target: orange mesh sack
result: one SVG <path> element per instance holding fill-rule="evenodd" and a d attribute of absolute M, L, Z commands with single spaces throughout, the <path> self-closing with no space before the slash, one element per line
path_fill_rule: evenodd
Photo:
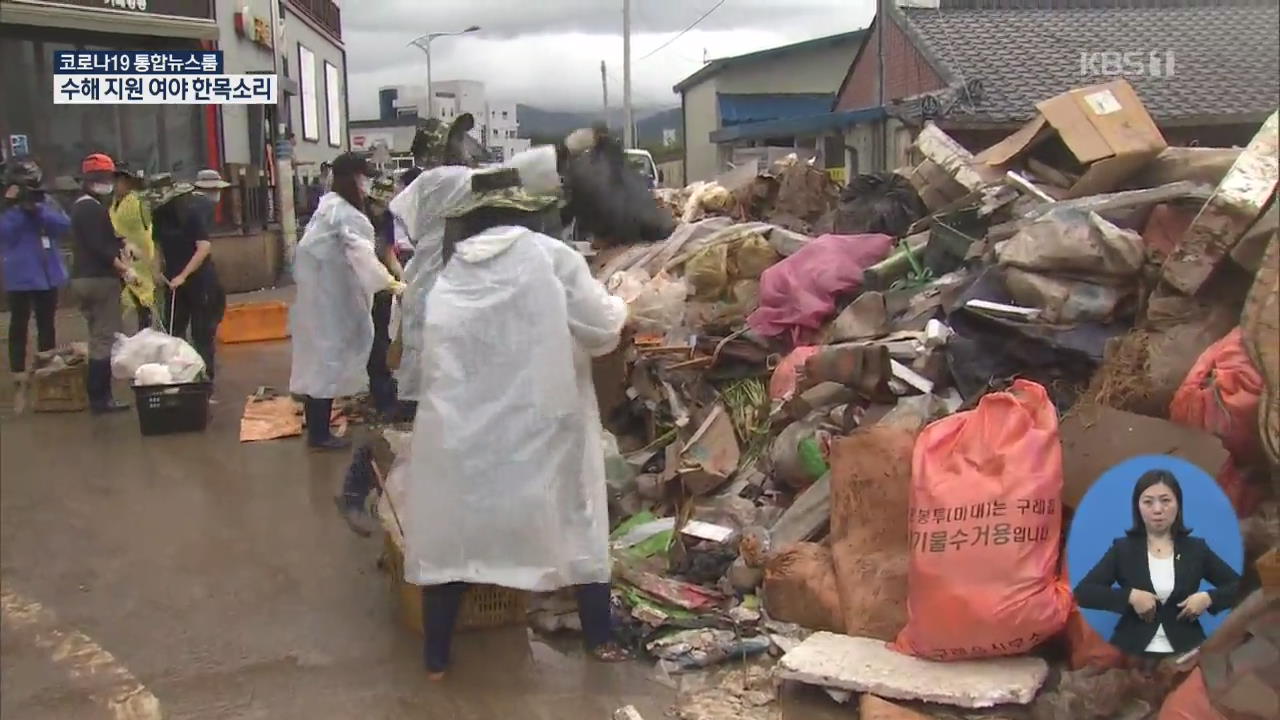
<path fill-rule="evenodd" d="M 1215 709 L 1210 702 L 1201 669 L 1196 667 L 1184 681 L 1165 698 L 1156 720 L 1226 720 L 1226 718 Z"/>
<path fill-rule="evenodd" d="M 910 551 L 907 624 L 893 644 L 898 651 L 938 661 L 1022 654 L 1062 631 L 1072 606 L 1070 591 L 1057 577 L 1061 529 L 1062 456 L 1056 412 L 1042 385 L 1018 379 L 1009 391 L 985 395 L 974 409 L 944 418 L 926 427 L 914 443 L 909 521 Z"/>
<path fill-rule="evenodd" d="M 1252 363 L 1244 346 L 1241 329 L 1237 327 L 1202 353 L 1175 394 L 1169 408 L 1169 418 L 1175 422 L 1207 431 L 1219 437 L 1238 465 L 1249 465 L 1260 459 L 1260 446 L 1257 427 L 1260 397 L 1263 389 L 1263 379 Z"/>
<path fill-rule="evenodd" d="M 1122 651 L 1109 643 L 1090 626 L 1078 608 L 1073 606 L 1070 612 L 1063 634 L 1063 638 L 1069 655 L 1068 666 L 1073 671 L 1086 668 L 1109 669 L 1126 667 L 1126 657 Z"/>

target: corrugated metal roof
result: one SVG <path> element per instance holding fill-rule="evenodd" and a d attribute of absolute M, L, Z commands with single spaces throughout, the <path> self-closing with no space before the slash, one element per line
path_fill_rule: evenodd
<path fill-rule="evenodd" d="M 739 124 L 773 120 L 790 117 L 820 114 L 829 110 L 832 104 L 834 95 L 829 93 L 799 93 L 795 94 L 773 93 L 761 93 L 759 94 L 717 94 L 720 124 L 725 127 Z"/>

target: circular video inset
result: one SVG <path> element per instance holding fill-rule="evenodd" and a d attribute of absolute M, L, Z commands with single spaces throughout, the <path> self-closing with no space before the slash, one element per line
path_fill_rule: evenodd
<path fill-rule="evenodd" d="M 1068 576 L 1083 617 L 1098 634 L 1127 654 L 1155 659 L 1179 655 L 1198 647 L 1237 603 L 1244 550 L 1237 517 L 1227 497 L 1208 473 L 1190 462 L 1175 457 L 1150 455 L 1132 458 L 1111 468 L 1091 487 L 1076 510 L 1066 541 Z"/>

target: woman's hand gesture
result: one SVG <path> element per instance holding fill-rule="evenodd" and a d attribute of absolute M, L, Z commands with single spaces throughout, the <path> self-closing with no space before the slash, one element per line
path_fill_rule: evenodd
<path fill-rule="evenodd" d="M 1136 589 L 1131 589 L 1129 596 L 1129 603 L 1138 615 L 1145 621 L 1149 622 L 1154 619 L 1155 611 L 1158 601 L 1157 597 L 1152 593 Z"/>
<path fill-rule="evenodd" d="M 1210 607 L 1212 600 L 1207 592 L 1201 591 L 1190 596 L 1177 605 L 1182 609 L 1178 616 L 1179 621 L 1184 619 L 1191 620 L 1196 619 L 1206 610 Z"/>

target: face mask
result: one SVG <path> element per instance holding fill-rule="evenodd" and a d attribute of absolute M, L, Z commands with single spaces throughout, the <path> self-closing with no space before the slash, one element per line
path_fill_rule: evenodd
<path fill-rule="evenodd" d="M 91 183 L 88 188 L 92 194 L 99 196 L 103 196 L 112 194 L 114 190 L 114 186 L 110 183 Z"/>
<path fill-rule="evenodd" d="M 205 190 L 202 194 L 212 202 L 217 205 L 220 201 L 221 195 L 221 191 L 211 191 Z"/>

